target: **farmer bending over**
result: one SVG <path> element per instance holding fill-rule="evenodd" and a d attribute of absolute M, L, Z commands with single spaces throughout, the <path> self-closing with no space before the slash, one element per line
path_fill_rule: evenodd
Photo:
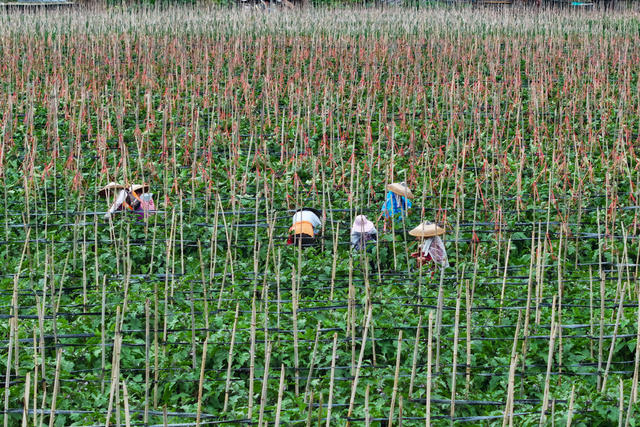
<path fill-rule="evenodd" d="M 294 245 L 311 246 L 315 244 L 322 225 L 321 217 L 323 216 L 321 211 L 311 208 L 302 208 L 295 212 L 292 219 L 292 225 L 289 230 L 289 236 L 287 242 L 288 245 Z"/>
<path fill-rule="evenodd" d="M 409 232 L 409 234 L 420 239 L 421 244 L 418 250 L 410 255 L 417 260 L 419 267 L 429 262 L 432 262 L 444 268 L 449 266 L 447 254 L 443 241 L 439 236 L 444 234 L 445 230 L 435 224 L 424 222 Z"/>
<path fill-rule="evenodd" d="M 105 195 L 108 199 L 111 194 L 115 195 L 115 191 L 119 190 L 117 196 L 105 215 L 104 218 L 109 219 L 113 213 L 120 211 L 127 211 L 136 213 L 140 219 L 144 219 L 144 217 L 148 215 L 150 211 L 155 211 L 155 206 L 152 198 L 152 194 L 147 192 L 150 187 L 146 184 L 141 185 L 135 184 L 128 189 L 123 185 L 112 182 L 103 187 L 99 192 L 99 195 Z"/>
<path fill-rule="evenodd" d="M 381 210 L 381 216 L 384 217 L 384 228 L 386 231 L 387 221 L 392 219 L 399 222 L 408 215 L 408 212 L 411 207 L 411 203 L 410 199 L 413 198 L 413 194 L 406 184 L 404 183 L 394 183 L 387 185 L 386 189 L 387 191 L 384 203 Z"/>
<path fill-rule="evenodd" d="M 354 221 L 351 230 L 351 245 L 354 250 L 363 250 L 366 246 L 367 241 L 377 242 L 377 231 L 373 223 L 367 219 L 365 215 L 357 215 Z"/>

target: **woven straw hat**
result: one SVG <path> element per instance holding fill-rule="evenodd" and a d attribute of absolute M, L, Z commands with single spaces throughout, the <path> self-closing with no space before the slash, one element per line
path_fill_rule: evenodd
<path fill-rule="evenodd" d="M 392 183 L 387 185 L 386 188 L 387 190 L 392 192 L 396 194 L 410 199 L 414 197 L 411 191 L 406 184 L 407 183 L 401 182 L 403 183 Z"/>
<path fill-rule="evenodd" d="M 425 222 L 412 229 L 409 233 L 412 236 L 425 238 L 443 235 L 445 233 L 445 229 L 440 227 L 435 224 L 432 224 Z"/>
<path fill-rule="evenodd" d="M 132 186 L 131 184 L 130 191 L 132 192 L 136 192 L 139 190 L 143 190 L 143 192 L 147 192 L 149 189 L 150 188 L 148 184 L 133 184 Z"/>
<path fill-rule="evenodd" d="M 124 185 L 116 183 L 117 182 L 110 182 L 98 191 L 98 195 L 101 196 L 106 196 L 107 192 L 111 190 L 118 190 L 126 188 Z"/>

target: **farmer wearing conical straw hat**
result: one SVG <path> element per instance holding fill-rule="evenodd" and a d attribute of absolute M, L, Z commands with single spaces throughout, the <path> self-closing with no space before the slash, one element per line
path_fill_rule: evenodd
<path fill-rule="evenodd" d="M 418 238 L 421 243 L 418 251 L 411 254 L 411 257 L 415 258 L 420 266 L 428 262 L 432 262 L 444 268 L 449 266 L 446 250 L 443 242 L 440 236 L 445 234 L 445 229 L 429 222 L 424 222 L 408 232 L 410 235 Z"/>
<path fill-rule="evenodd" d="M 133 184 L 128 188 L 120 183 L 111 182 L 98 191 L 98 195 L 103 196 L 109 199 L 115 196 L 115 199 L 104 216 L 105 219 L 109 219 L 115 212 L 124 211 L 137 212 L 142 219 L 151 211 L 155 211 L 155 207 L 152 198 L 152 194 L 147 192 L 149 188 L 149 184 Z"/>
<path fill-rule="evenodd" d="M 402 182 L 403 183 L 391 183 L 386 186 L 387 194 L 386 192 L 385 201 L 381 209 L 381 217 L 385 219 L 384 227 L 386 231 L 386 224 L 387 220 L 401 221 L 406 218 L 412 205 L 410 200 L 414 196 L 406 183 Z"/>

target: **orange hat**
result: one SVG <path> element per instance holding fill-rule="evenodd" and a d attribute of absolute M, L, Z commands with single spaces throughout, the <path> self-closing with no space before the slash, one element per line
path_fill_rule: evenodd
<path fill-rule="evenodd" d="M 291 227 L 290 226 L 289 232 L 297 235 L 300 234 L 305 234 L 311 237 L 314 237 L 314 233 L 313 226 L 310 222 L 305 221 L 301 221 L 296 223 Z"/>

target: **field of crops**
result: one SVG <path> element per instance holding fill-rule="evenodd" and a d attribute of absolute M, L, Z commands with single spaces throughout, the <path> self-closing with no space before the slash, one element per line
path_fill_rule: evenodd
<path fill-rule="evenodd" d="M 640 11 L 583 12 L 484 9 L 247 11 L 175 8 L 142 10 L 113 9 L 87 12 L 80 10 L 0 15 L 0 258 L 0 370 L 4 376 L 2 414 L 4 425 L 184 425 L 228 423 L 234 425 L 442 425 L 452 422 L 473 425 L 638 425 L 638 384 L 640 315 L 638 199 L 640 195 Z M 126 213 L 103 219 L 108 204 L 96 192 L 109 181 L 150 183 L 158 211 L 143 221 Z M 418 267 L 409 255 L 418 245 L 406 232 L 423 220 L 436 221 L 445 228 L 449 268 Z M 307 205 L 325 211 L 321 245 L 307 249 L 285 244 L 293 210 Z M 405 180 L 415 195 L 411 216 L 384 231 L 379 216 L 387 183 Z M 367 251 L 350 251 L 349 228 L 359 213 L 376 222 L 379 243 Z"/>

